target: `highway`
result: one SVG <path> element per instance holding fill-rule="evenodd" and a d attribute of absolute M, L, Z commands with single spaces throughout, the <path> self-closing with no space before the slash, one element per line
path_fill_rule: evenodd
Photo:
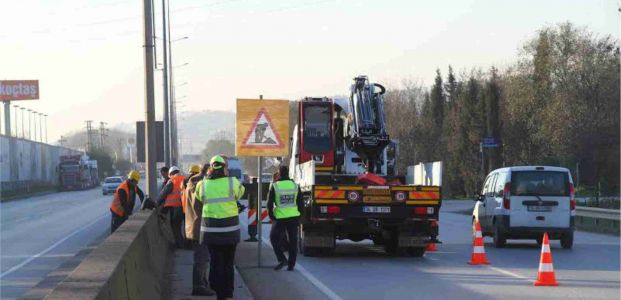
<path fill-rule="evenodd" d="M 1 286 L 0 299 L 14 299 L 19 297 L 46 277 L 46 275 L 68 260 L 81 250 L 109 233 L 110 223 L 109 205 L 112 195 L 102 196 L 100 187 L 89 190 L 64 192 L 1 203 L 0 208 L 0 250 L 1 258 L 0 263 L 1 271 L 0 276 Z"/>
<path fill-rule="evenodd" d="M 424 258 L 394 257 L 387 256 L 381 247 L 376 247 L 369 241 L 357 243 L 339 240 L 335 255 L 331 257 L 300 257 L 298 261 L 302 268 L 302 274 L 311 281 L 316 280 L 332 299 L 526 299 L 620 299 L 620 237 L 582 232 L 576 232 L 574 248 L 570 250 L 563 250 L 557 240 L 550 243 L 559 287 L 534 287 L 532 282 L 536 279 L 541 248 L 532 240 L 510 240 L 506 249 L 495 249 L 491 244 L 491 238 L 486 238 L 487 259 L 493 264 L 486 266 L 471 266 L 467 264 L 472 250 L 470 216 L 459 212 L 472 207 L 473 201 L 446 201 L 442 208 L 440 220 L 440 238 L 444 243 L 439 246 L 439 251 L 425 254 Z M 263 239 L 267 241 L 270 225 L 264 224 Z M 264 249 L 271 252 L 267 244 Z"/>

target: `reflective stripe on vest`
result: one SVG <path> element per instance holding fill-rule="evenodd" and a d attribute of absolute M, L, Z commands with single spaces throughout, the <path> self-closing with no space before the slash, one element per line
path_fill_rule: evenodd
<path fill-rule="evenodd" d="M 221 227 L 215 227 L 201 226 L 201 232 L 228 232 L 235 231 L 240 229 L 240 225 L 233 225 L 235 226 Z"/>
<path fill-rule="evenodd" d="M 203 218 L 211 218 L 220 219 L 232 217 L 238 215 L 238 208 L 234 192 L 233 181 L 232 177 L 221 177 L 223 178 L 211 179 L 207 179 L 203 180 Z"/>
<path fill-rule="evenodd" d="M 165 200 L 164 207 L 181 207 L 182 205 L 181 201 L 182 187 L 183 182 L 185 178 L 181 175 L 175 174 L 170 180 L 172 183 L 173 188 L 171 192 L 167 195 Z"/>
<path fill-rule="evenodd" d="M 135 196 L 133 200 L 129 192 L 129 186 L 127 181 L 124 181 L 116 190 L 114 194 L 114 197 L 112 202 L 110 208 L 114 213 L 121 217 L 125 217 L 125 213 L 118 194 L 120 190 L 124 190 L 126 194 L 126 198 L 129 203 L 128 207 L 133 207 L 133 201 L 135 198 Z M 136 193 L 136 189 L 135 187 L 135 191 Z"/>
<path fill-rule="evenodd" d="M 276 219 L 280 219 L 300 216 L 297 206 L 297 200 L 298 188 L 296 184 L 291 180 L 285 180 L 281 181 L 278 181 L 273 184 L 275 195 L 274 212 L 274 216 Z"/>

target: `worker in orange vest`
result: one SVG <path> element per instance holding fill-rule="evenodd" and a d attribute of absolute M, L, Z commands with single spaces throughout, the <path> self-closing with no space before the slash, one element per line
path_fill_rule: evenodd
<path fill-rule="evenodd" d="M 185 177 L 181 175 L 178 167 L 172 166 L 169 170 L 169 179 L 165 186 L 162 189 L 158 198 L 158 206 L 162 207 L 162 213 L 168 215 L 175 239 L 176 245 L 178 248 L 182 248 L 183 244 L 183 239 L 181 231 L 181 227 L 184 216 L 183 213 L 181 197 L 183 189 L 183 184 Z"/>
<path fill-rule="evenodd" d="M 113 233 L 121 224 L 127 220 L 130 215 L 132 215 L 134 207 L 136 195 L 138 195 L 142 204 L 144 198 L 144 194 L 137 185 L 141 178 L 139 171 L 133 170 L 128 173 L 128 179 L 123 182 L 116 190 L 110 207 L 111 215 L 111 233 Z"/>

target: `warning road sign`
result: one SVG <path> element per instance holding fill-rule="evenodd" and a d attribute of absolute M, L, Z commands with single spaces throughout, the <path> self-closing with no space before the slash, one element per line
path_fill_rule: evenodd
<path fill-rule="evenodd" d="M 289 109 L 287 100 L 269 100 L 237 99 L 236 146 L 236 154 L 239 156 L 284 156 L 288 155 L 289 126 Z"/>

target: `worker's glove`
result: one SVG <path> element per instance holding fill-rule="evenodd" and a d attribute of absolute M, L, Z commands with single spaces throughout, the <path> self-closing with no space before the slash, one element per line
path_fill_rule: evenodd
<path fill-rule="evenodd" d="M 238 213 L 240 213 L 244 211 L 244 209 L 245 211 L 247 207 L 242 204 L 238 202 L 237 204 L 238 208 Z"/>
<path fill-rule="evenodd" d="M 155 202 L 150 198 L 148 197 L 142 202 L 141 206 L 141 210 L 151 209 L 151 210 L 155 208 L 156 206 Z"/>

